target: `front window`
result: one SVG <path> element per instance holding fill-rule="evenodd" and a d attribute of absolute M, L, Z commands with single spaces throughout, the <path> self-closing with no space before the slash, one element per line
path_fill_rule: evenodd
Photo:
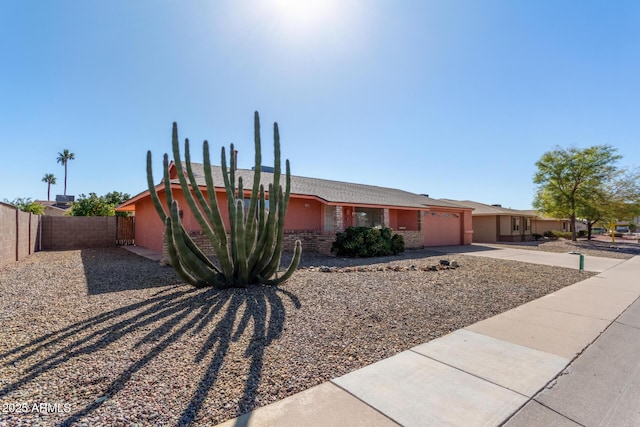
<path fill-rule="evenodd" d="M 520 229 L 520 218 L 512 218 L 512 231 L 519 231 Z"/>
<path fill-rule="evenodd" d="M 525 221 L 525 231 L 530 231 L 531 229 L 531 220 L 530 218 L 526 218 Z"/>
<path fill-rule="evenodd" d="M 382 226 L 382 209 L 366 208 L 355 208 L 354 214 L 355 218 L 355 226 L 360 227 L 371 227 Z"/>

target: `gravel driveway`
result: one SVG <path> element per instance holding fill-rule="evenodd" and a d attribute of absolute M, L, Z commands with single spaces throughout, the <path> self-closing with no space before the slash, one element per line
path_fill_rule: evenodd
<path fill-rule="evenodd" d="M 421 249 L 388 259 L 344 260 L 307 254 L 300 270 L 282 288 L 255 287 L 223 291 L 195 289 L 181 283 L 172 270 L 118 248 L 40 253 L 0 269 L 0 404 L 0 425 L 196 425 L 213 425 L 311 387 L 539 297 L 590 276 L 575 270 L 475 257 L 456 256 L 458 269 L 422 271 L 444 259 L 455 259 Z M 322 272 L 317 266 L 338 266 L 337 272 Z"/>

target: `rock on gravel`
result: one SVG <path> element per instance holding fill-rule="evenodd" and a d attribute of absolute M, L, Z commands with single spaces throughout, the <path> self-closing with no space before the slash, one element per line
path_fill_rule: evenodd
<path fill-rule="evenodd" d="M 0 425 L 88 425 L 92 426 L 169 425 L 210 425 L 219 423 L 509 309 L 590 276 L 570 269 L 455 255 L 457 268 L 422 268 L 439 265 L 444 256 L 426 251 L 411 251 L 387 259 L 349 260 L 306 254 L 300 269 L 282 288 L 257 286 L 232 290 L 195 289 L 181 283 L 172 270 L 118 248 L 37 253 L 28 259 L 0 268 L 0 405 Z M 342 269 L 339 275 L 322 272 L 321 266 Z"/>

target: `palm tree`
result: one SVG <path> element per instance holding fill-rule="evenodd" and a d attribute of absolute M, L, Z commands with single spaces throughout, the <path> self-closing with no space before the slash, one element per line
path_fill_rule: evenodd
<path fill-rule="evenodd" d="M 64 149 L 63 152 L 58 152 L 57 162 L 62 164 L 63 165 L 65 169 L 64 184 L 64 195 L 66 195 L 67 183 L 67 164 L 69 160 L 75 160 L 75 156 L 73 152 L 72 154 L 68 149 Z"/>
<path fill-rule="evenodd" d="M 46 173 L 42 179 L 43 180 L 40 181 L 48 183 L 47 197 L 48 202 L 50 199 L 50 187 L 53 183 L 54 186 L 56 183 L 56 177 L 51 173 Z"/>

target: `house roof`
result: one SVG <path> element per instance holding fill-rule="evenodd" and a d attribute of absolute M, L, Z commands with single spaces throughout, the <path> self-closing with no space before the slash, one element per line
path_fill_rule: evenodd
<path fill-rule="evenodd" d="M 338 205 L 343 204 L 400 207 L 419 209 L 424 209 L 434 207 L 439 207 L 467 209 L 457 202 L 431 198 L 426 196 L 392 188 L 297 176 L 291 175 L 291 195 L 314 197 L 328 204 Z M 235 173 L 237 178 L 242 177 L 244 188 L 251 189 L 255 171 L 246 169 L 237 169 Z M 205 186 L 204 164 L 192 163 L 192 170 L 199 186 Z M 212 177 L 215 187 L 223 187 L 222 167 L 211 165 Z M 266 189 L 273 181 L 274 173 L 261 170 L 261 183 Z M 147 194 L 148 190 L 134 197 L 117 208 L 117 210 L 125 210 Z M 179 179 L 172 179 L 171 184 L 179 184 Z M 280 180 L 284 187 L 284 173 Z M 175 166 L 172 161 L 170 168 Z"/>
<path fill-rule="evenodd" d="M 460 201 L 456 201 L 448 199 L 440 199 L 446 201 L 459 203 L 459 204 L 468 208 L 474 208 L 472 215 L 475 216 L 507 215 L 518 216 L 530 216 L 532 217 L 536 215 L 529 213 L 533 211 L 518 210 L 507 208 L 497 205 L 491 205 L 473 201 L 467 200 Z"/>
<path fill-rule="evenodd" d="M 461 208 L 461 204 L 430 198 L 426 196 L 392 188 L 305 177 L 291 175 L 291 193 L 297 195 L 315 196 L 330 204 L 347 204 L 409 207 L 414 208 L 437 207 L 452 207 Z M 242 177 L 245 188 L 251 188 L 255 171 L 246 169 L 239 169 L 235 171 L 236 177 Z M 192 163 L 193 172 L 199 185 L 205 186 L 204 165 L 197 163 Z M 223 182 L 221 166 L 211 166 L 213 180 L 216 185 Z M 261 171 L 261 183 L 267 188 L 273 181 L 274 173 Z M 280 180 L 284 186 L 284 174 Z"/>
<path fill-rule="evenodd" d="M 35 202 L 47 207 L 58 208 L 56 209 L 66 210 L 71 208 L 71 204 L 61 204 L 56 201 L 46 200 L 36 200 Z"/>
<path fill-rule="evenodd" d="M 540 212 L 535 210 L 525 210 L 521 212 L 526 212 L 527 214 L 528 215 L 536 217 L 537 220 L 552 221 L 565 221 L 569 219 L 567 218 L 557 218 L 549 217 L 544 215 Z"/>

